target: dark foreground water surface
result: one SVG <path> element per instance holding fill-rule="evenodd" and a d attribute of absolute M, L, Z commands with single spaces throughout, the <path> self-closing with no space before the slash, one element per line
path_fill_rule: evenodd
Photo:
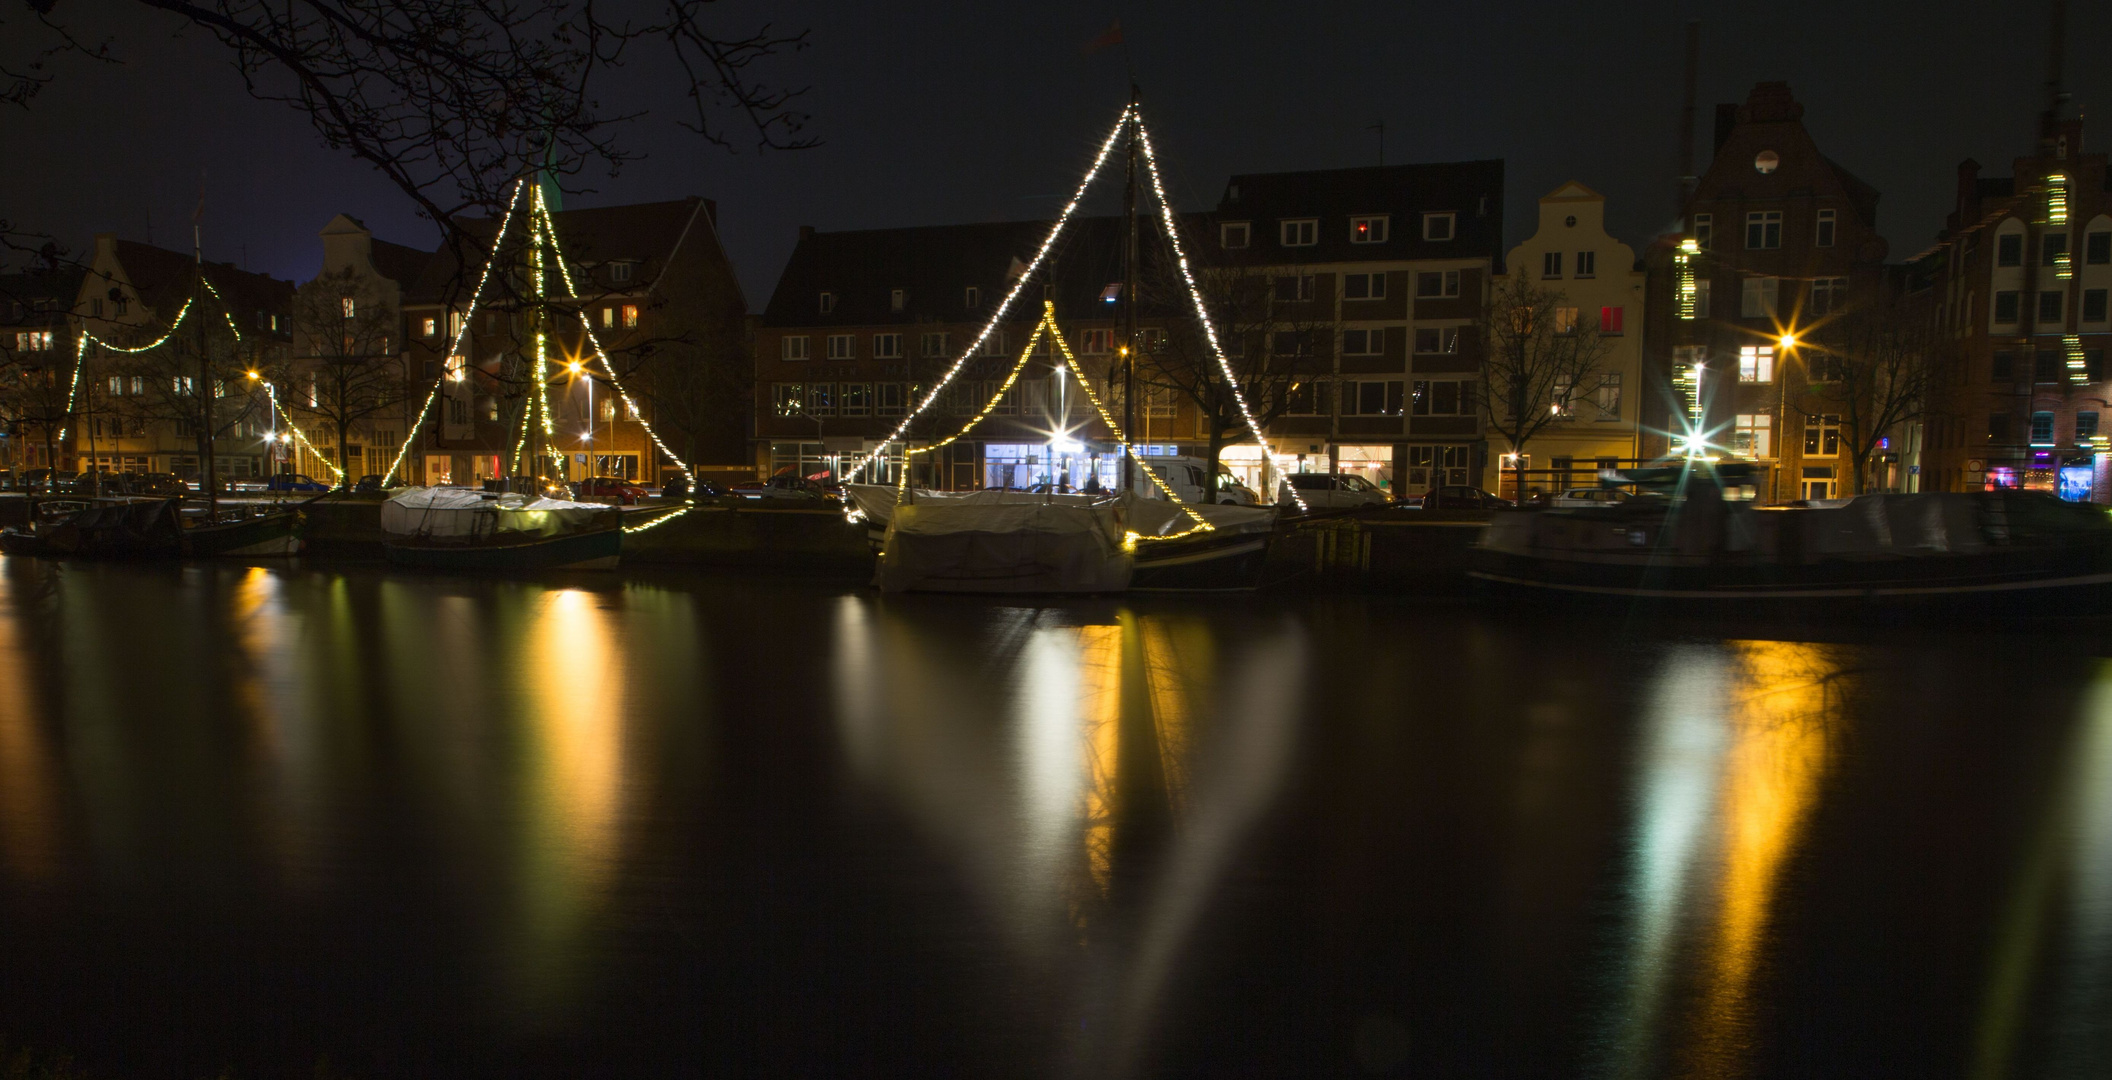
<path fill-rule="evenodd" d="M 67 566 L 0 559 L 0 1034 L 118 1076 L 353 1077 L 676 1076 L 2102 1077 L 2112 1073 L 2112 665 L 2100 630 L 2000 634 L 1913 624 L 1815 635 L 1668 628 L 1638 620 L 1535 620 L 1387 599 L 1139 599 L 1031 604 L 736 579 L 579 577 L 524 583 L 292 568 Z"/>

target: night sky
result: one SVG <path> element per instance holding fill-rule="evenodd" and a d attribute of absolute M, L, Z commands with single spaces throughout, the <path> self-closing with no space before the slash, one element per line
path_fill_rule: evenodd
<path fill-rule="evenodd" d="M 1878 219 L 1897 259 L 1923 249 L 1950 205 L 1955 163 L 1971 155 L 2000 175 L 2029 145 L 2046 63 L 2046 3 L 1776 1 L 1728 4 L 1531 5 L 1512 3 L 1229 3 L 1120 6 L 944 2 L 895 4 L 728 0 L 717 7 L 730 29 L 765 20 L 811 28 L 813 46 L 767 67 L 779 81 L 812 85 L 805 104 L 824 147 L 792 153 L 727 153 L 674 126 L 681 88 L 642 56 L 616 89 L 662 106 L 629 136 L 652 156 L 567 205 L 712 196 L 754 310 L 760 310 L 802 224 L 837 229 L 1031 218 L 1053 214 L 1121 105 L 1133 63 L 1176 197 L 1189 209 L 1214 204 L 1229 173 L 1368 165 L 1379 160 L 1373 122 L 1384 120 L 1387 161 L 1508 160 L 1507 245 L 1524 239 L 1536 197 L 1573 178 L 1608 195 L 1613 229 L 1633 245 L 1671 221 L 1684 21 L 1703 21 L 1697 145 L 1705 156 L 1714 102 L 1742 100 L 1754 81 L 1788 80 L 1823 151 L 1884 192 Z M 90 36 L 112 35 L 123 66 L 63 62 L 60 80 L 25 110 L 0 111 L 9 167 L 0 170 L 0 216 L 83 248 L 99 230 L 184 248 L 201 169 L 206 171 L 208 256 L 303 280 L 319 265 L 318 229 L 337 211 L 364 218 L 384 239 L 433 247 L 433 227 L 366 167 L 321 149 L 303 121 L 286 109 L 249 100 L 213 42 L 124 2 L 60 4 Z M 2112 39 L 2112 4 L 2080 4 L 2070 10 L 2068 86 L 2083 114 L 2112 98 L 2107 66 L 2079 62 L 2087 43 Z M 1127 46 L 1086 55 L 1081 47 L 1120 16 Z M 0 34 L 25 30 L 16 7 Z M 2102 149 L 2112 131 L 2095 129 L 2089 146 Z"/>

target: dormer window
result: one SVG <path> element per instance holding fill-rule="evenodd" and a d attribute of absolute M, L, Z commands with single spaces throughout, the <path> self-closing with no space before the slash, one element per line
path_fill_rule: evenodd
<path fill-rule="evenodd" d="M 1351 217 L 1350 241 L 1354 244 L 1384 244 L 1389 238 L 1390 217 L 1383 215 Z"/>
<path fill-rule="evenodd" d="M 610 281 L 618 283 L 624 283 L 632 280 L 634 268 L 634 264 L 629 262 L 617 262 L 609 265 Z"/>
<path fill-rule="evenodd" d="M 894 313 L 902 313 L 906 307 L 906 290 L 899 288 L 890 291 L 890 311 Z"/>
<path fill-rule="evenodd" d="M 825 315 L 832 314 L 836 305 L 836 298 L 834 293 L 829 291 L 821 291 L 819 295 L 819 301 L 818 305 L 819 313 Z"/>
<path fill-rule="evenodd" d="M 1454 239 L 1456 227 L 1456 215 L 1451 212 L 1434 212 L 1422 214 L 1422 236 L 1425 241 L 1449 241 Z"/>
<path fill-rule="evenodd" d="M 1317 219 L 1308 218 L 1284 220 L 1280 222 L 1280 241 L 1283 247 L 1292 247 L 1313 246 L 1317 244 Z"/>
<path fill-rule="evenodd" d="M 981 302 L 981 292 L 978 286 L 966 286 L 964 294 L 964 307 L 971 310 L 979 307 Z"/>
<path fill-rule="evenodd" d="M 1250 240 L 1251 227 L 1249 222 L 1228 222 L 1221 224 L 1221 247 L 1230 250 L 1248 248 Z"/>

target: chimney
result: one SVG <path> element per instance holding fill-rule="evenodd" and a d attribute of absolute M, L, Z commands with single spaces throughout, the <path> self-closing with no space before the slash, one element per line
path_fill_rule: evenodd
<path fill-rule="evenodd" d="M 1977 220 L 1979 212 L 1977 180 L 1981 165 L 1976 160 L 1968 158 L 1957 165 L 1956 209 L 1960 227 Z"/>
<path fill-rule="evenodd" d="M 98 262 L 114 260 L 117 240 L 117 234 L 113 232 L 97 233 L 95 239 L 96 258 Z"/>
<path fill-rule="evenodd" d="M 1720 103 L 1716 106 L 1714 139 L 1712 154 L 1719 153 L 1738 122 L 1739 106 L 1734 103 Z"/>

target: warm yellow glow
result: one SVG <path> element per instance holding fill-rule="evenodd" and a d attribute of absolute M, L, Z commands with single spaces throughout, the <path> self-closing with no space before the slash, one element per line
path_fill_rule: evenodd
<path fill-rule="evenodd" d="M 254 370 L 251 370 L 246 373 L 247 378 L 253 381 L 260 380 L 260 373 Z"/>
<path fill-rule="evenodd" d="M 33 660 L 25 654 L 6 579 L 0 577 L 0 685 L 9 689 L 0 695 L 0 864 L 23 878 L 42 879 L 52 871 L 57 853 L 57 776 L 51 750 L 34 707 L 36 681 Z"/>
<path fill-rule="evenodd" d="M 1118 348 L 1118 355 L 1126 357 L 1129 353 L 1129 347 L 1125 345 Z"/>
<path fill-rule="evenodd" d="M 1708 959 L 1708 986 L 1697 1022 L 1696 1074 L 1729 1075 L 1746 1052 L 1752 979 L 1767 939 L 1777 885 L 1813 811 L 1829 764 L 1838 668 L 1824 647 L 1800 643 L 1757 641 L 1737 643 L 1733 675 L 1736 695 L 1717 821 L 1721 845 L 1717 916 Z"/>
<path fill-rule="evenodd" d="M 1793 349 L 1797 346 L 1798 340 L 1794 333 L 1784 333 L 1778 339 L 1778 345 L 1781 350 L 1786 351 Z"/>
<path fill-rule="evenodd" d="M 582 365 L 578 360 L 573 360 L 567 364 L 570 373 L 575 376 L 581 374 L 582 370 Z"/>

